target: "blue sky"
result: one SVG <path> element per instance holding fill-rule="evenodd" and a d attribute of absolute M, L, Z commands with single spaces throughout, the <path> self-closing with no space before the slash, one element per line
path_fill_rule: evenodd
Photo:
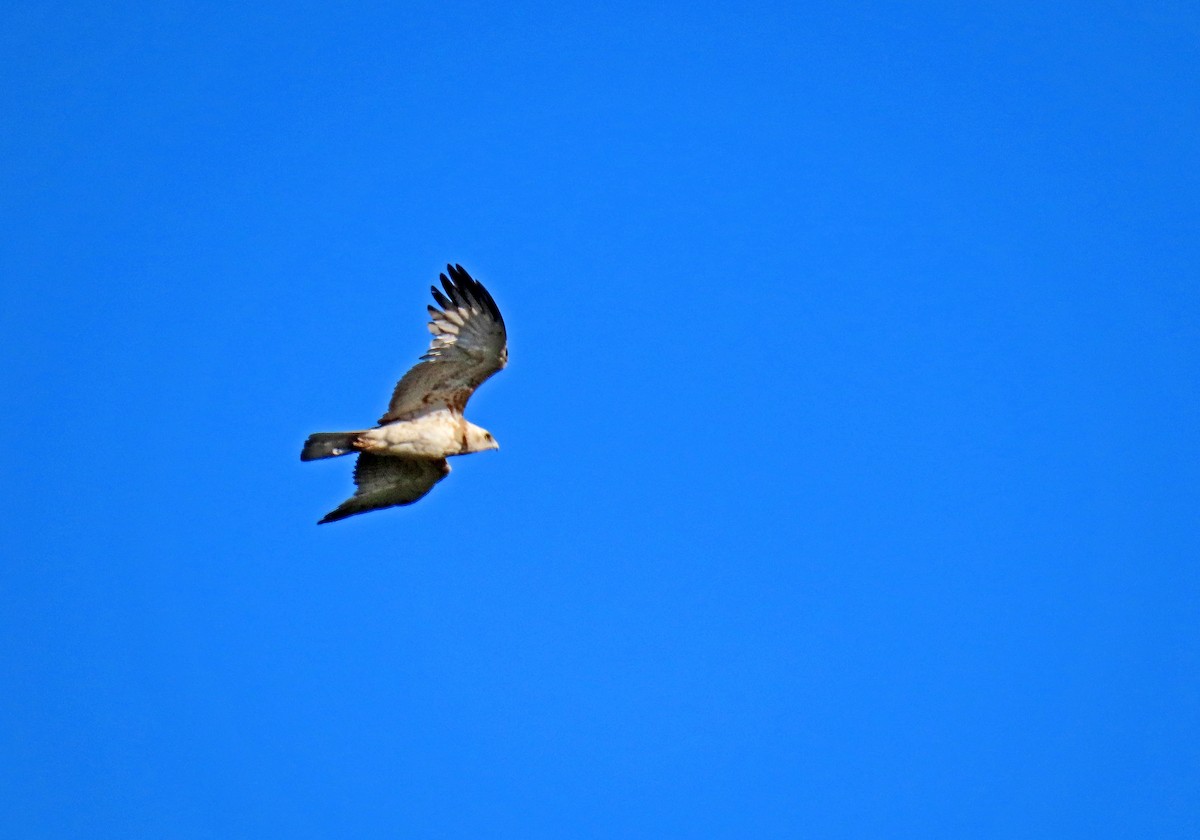
<path fill-rule="evenodd" d="M 4 468 L 0 825 L 12 837 L 1195 837 L 1200 830 L 1200 239 L 1200 14 L 1189 4 L 362 4 L 15 4 L 0 19 L 0 268 L 9 446 Z M 495 433 L 503 449 L 455 461 L 455 473 L 419 505 L 315 526 L 352 489 L 348 459 L 301 465 L 298 448 L 310 431 L 360 427 L 380 415 L 394 382 L 424 350 L 427 286 L 447 262 L 459 262 L 489 286 L 509 324 L 511 365 L 476 394 L 468 415 Z"/>

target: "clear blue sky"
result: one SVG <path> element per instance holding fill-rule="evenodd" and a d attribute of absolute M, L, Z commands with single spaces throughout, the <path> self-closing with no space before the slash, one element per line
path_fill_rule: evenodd
<path fill-rule="evenodd" d="M 11 2 L 0 13 L 0 315 L 7 438 L 0 548 L 0 835 L 23 838 L 402 837 L 1196 838 L 1200 831 L 1200 15 L 1189 3 L 620 3 L 235 4 Z M 454 474 L 416 506 L 315 526 L 352 489 L 348 459 L 301 465 L 298 450 L 309 431 L 359 427 L 380 415 L 395 380 L 424 351 L 426 288 L 446 262 L 460 262 L 489 286 L 509 323 L 511 366 L 478 392 L 468 414 L 497 435 L 502 450 L 456 460 Z"/>

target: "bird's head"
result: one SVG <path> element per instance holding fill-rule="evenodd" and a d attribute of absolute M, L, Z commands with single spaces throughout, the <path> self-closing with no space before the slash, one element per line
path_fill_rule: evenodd
<path fill-rule="evenodd" d="M 484 429 L 473 424 L 469 424 L 468 428 L 467 443 L 467 452 L 476 452 L 488 450 L 499 450 L 499 445 L 491 433 Z"/>

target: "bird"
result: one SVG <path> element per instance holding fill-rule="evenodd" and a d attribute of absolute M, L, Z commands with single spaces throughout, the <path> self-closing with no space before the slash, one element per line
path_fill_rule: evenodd
<path fill-rule="evenodd" d="M 500 449 L 491 432 L 464 419 L 464 409 L 473 392 L 484 382 L 506 366 L 508 358 L 506 326 L 493 297 L 460 265 L 454 264 L 439 276 L 442 287 L 430 286 L 436 306 L 427 306 L 431 320 L 427 326 L 433 337 L 426 354 L 398 381 L 385 414 L 369 429 L 344 432 L 321 432 L 310 435 L 301 449 L 302 462 L 358 453 L 354 474 L 355 494 L 318 521 L 321 525 L 378 509 L 414 504 L 451 472 L 447 457 Z"/>

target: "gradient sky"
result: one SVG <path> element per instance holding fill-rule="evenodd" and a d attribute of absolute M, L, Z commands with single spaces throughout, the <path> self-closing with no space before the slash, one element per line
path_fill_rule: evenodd
<path fill-rule="evenodd" d="M 712 3 L 84 4 L 16 1 L 0 10 L 0 320 L 8 438 L 0 542 L 0 835 L 17 838 L 414 837 L 1196 838 L 1200 823 L 1200 11 L 1186 3 Z M 380 416 L 394 382 L 425 349 L 427 288 L 447 262 L 460 262 L 490 288 L 509 324 L 511 364 L 473 398 L 468 416 L 495 433 L 502 450 L 454 460 L 454 474 L 418 505 L 315 526 L 352 489 L 350 460 L 299 463 L 308 432 L 360 427 Z"/>

